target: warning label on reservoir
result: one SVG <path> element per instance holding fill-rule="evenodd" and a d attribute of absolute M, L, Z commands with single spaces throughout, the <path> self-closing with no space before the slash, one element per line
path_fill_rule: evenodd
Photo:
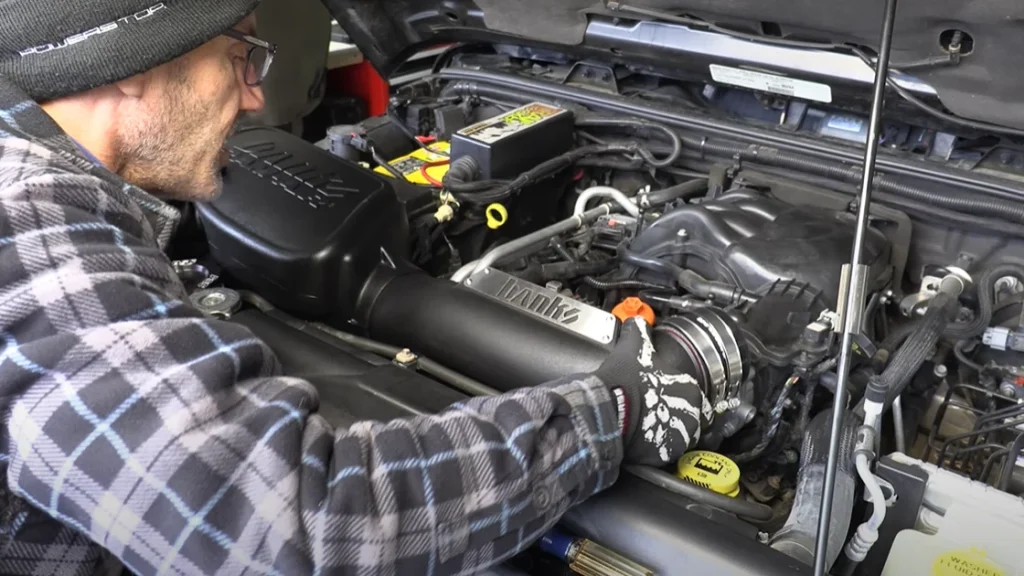
<path fill-rule="evenodd" d="M 937 557 L 932 566 L 931 576 L 1008 576 L 1008 574 L 986 557 L 985 553 L 979 550 L 970 549 L 966 550 L 948 552 Z"/>

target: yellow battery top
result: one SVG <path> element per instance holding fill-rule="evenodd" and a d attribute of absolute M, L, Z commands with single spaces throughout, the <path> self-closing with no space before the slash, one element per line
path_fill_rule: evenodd
<path fill-rule="evenodd" d="M 683 480 L 709 489 L 717 493 L 733 497 L 738 496 L 740 491 L 740 471 L 736 463 L 730 459 L 718 453 L 707 451 L 692 451 L 680 458 L 677 464 L 677 476 Z"/>
<path fill-rule="evenodd" d="M 450 148 L 450 143 L 441 141 L 429 145 L 430 151 L 420 148 L 407 155 L 392 160 L 388 163 L 411 183 L 425 185 L 429 184 L 434 185 L 442 180 L 447 173 Z M 384 167 L 376 167 L 375 172 L 388 177 L 393 177 Z"/>

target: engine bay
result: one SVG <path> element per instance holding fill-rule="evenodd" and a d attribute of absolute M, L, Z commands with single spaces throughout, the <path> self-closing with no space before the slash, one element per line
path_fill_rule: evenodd
<path fill-rule="evenodd" d="M 622 320 L 641 314 L 654 326 L 655 345 L 681 369 L 696 376 L 716 410 L 714 422 L 686 463 L 670 469 L 627 469 L 617 487 L 570 512 L 563 527 L 659 574 L 787 574 L 811 572 L 837 376 L 839 326 L 856 322 L 855 351 L 829 537 L 829 565 L 835 574 L 915 574 L 910 557 L 924 550 L 966 549 L 954 562 L 1012 575 L 1024 565 L 1010 540 L 1024 538 L 1024 258 L 1020 202 L 948 194 L 955 181 L 880 174 L 857 285 L 868 297 L 864 310 L 844 310 L 841 288 L 855 234 L 854 172 L 841 157 L 818 159 L 756 139 L 692 129 L 695 122 L 657 122 L 674 108 L 663 99 L 616 107 L 558 84 L 540 90 L 553 64 L 502 55 L 469 53 L 447 56 L 448 67 L 396 94 L 386 116 L 332 129 L 318 146 L 274 128 L 247 129 L 232 139 L 223 195 L 196 209 L 204 249 L 176 263 L 203 312 L 245 324 L 273 348 L 290 374 L 306 377 L 320 389 L 326 413 L 335 425 L 438 411 L 466 396 L 498 393 L 596 369 L 614 345 Z M 861 437 L 865 398 L 880 388 L 886 401 L 878 439 Z M 511 563 L 531 574 L 553 569 L 535 548 Z M 483 61 L 501 61 L 506 80 L 479 72 Z M 864 494 L 883 494 L 887 510 L 883 523 Z M 879 457 L 875 472 L 860 469 L 865 450 Z M 969 555 L 985 542 L 983 557 Z"/>

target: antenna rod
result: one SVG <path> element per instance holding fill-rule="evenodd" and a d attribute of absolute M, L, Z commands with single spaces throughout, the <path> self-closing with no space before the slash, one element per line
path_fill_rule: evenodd
<path fill-rule="evenodd" d="M 825 576 L 827 572 L 827 551 L 830 525 L 839 455 L 842 423 L 847 407 L 847 392 L 853 352 L 852 346 L 854 337 L 859 331 L 860 312 L 865 306 L 864 281 L 867 276 L 862 256 L 867 229 L 883 107 L 885 87 L 887 82 L 897 0 L 886 0 L 880 47 L 876 64 L 871 113 L 864 161 L 856 227 L 849 274 L 845 275 L 841 292 L 846 298 L 842 320 L 842 336 L 836 388 L 824 489 L 820 506 L 816 539 L 814 576 Z"/>

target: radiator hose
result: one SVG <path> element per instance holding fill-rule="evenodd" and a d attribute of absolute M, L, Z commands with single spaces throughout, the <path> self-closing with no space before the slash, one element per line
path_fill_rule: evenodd
<path fill-rule="evenodd" d="M 772 538 L 769 543 L 771 547 L 809 565 L 813 565 L 819 506 L 824 491 L 832 410 L 827 410 L 818 414 L 807 427 L 802 447 L 796 494 L 791 512 L 784 525 Z M 846 413 L 843 418 L 840 449 L 836 476 L 834 504 L 829 526 L 827 566 L 832 566 L 843 547 L 853 514 L 857 484 L 854 457 L 857 429 L 857 419 L 850 413 Z"/>

